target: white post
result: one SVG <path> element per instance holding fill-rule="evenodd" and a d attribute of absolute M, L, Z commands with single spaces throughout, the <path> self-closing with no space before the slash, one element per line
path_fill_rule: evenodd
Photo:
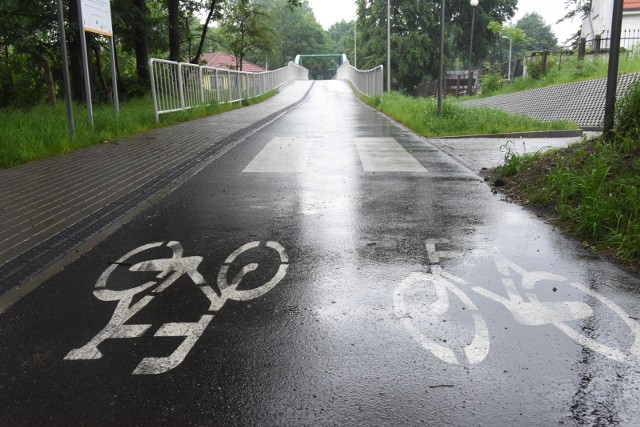
<path fill-rule="evenodd" d="M 390 0 L 387 0 L 387 92 L 390 92 L 391 86 L 391 52 L 390 45 L 391 47 L 390 38 L 390 10 L 391 12 L 390 4 Z"/>
<path fill-rule="evenodd" d="M 511 80 L 511 70 L 512 52 L 512 41 L 510 37 L 509 39 L 509 59 L 508 74 L 508 78 L 510 82 Z"/>

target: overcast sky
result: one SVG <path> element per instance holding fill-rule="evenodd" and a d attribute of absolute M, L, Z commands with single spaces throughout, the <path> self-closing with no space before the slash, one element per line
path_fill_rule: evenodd
<path fill-rule="evenodd" d="M 564 1 L 560 0 L 519 0 L 516 15 L 514 19 L 514 23 L 526 13 L 535 12 L 539 13 L 544 19 L 547 24 L 551 26 L 559 41 L 561 43 L 567 39 L 573 34 L 579 30 L 581 23 L 577 18 L 572 22 L 566 22 L 562 24 L 555 24 L 555 22 L 565 14 Z M 333 24 L 341 20 L 352 21 L 355 17 L 355 1 L 349 0 L 308 0 L 319 23 L 327 30 Z"/>

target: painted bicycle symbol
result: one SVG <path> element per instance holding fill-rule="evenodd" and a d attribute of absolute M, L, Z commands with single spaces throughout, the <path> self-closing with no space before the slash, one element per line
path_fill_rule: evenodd
<path fill-rule="evenodd" d="M 163 323 L 153 337 L 181 337 L 185 338 L 172 354 L 166 357 L 146 357 L 136 367 L 132 374 L 159 374 L 164 373 L 176 367 L 181 363 L 198 340 L 215 315 L 228 300 L 246 301 L 258 298 L 270 291 L 285 277 L 288 269 L 288 257 L 283 246 L 274 241 L 261 242 L 255 241 L 243 245 L 229 255 L 220 269 L 217 278 L 217 290 L 208 285 L 204 277 L 197 271 L 204 258 L 200 256 L 183 257 L 183 246 L 174 240 L 165 244 L 172 252 L 171 258 L 156 259 L 130 264 L 126 262 L 143 251 L 165 247 L 164 241 L 141 246 L 124 255 L 103 272 L 95 284 L 94 296 L 103 301 L 119 301 L 108 324 L 84 346 L 72 350 L 65 356 L 65 360 L 89 360 L 102 358 L 102 354 L 98 348 L 101 343 L 108 339 L 134 338 L 141 337 L 151 328 L 152 324 L 130 324 L 126 323 L 150 303 L 156 297 L 176 282 L 180 277 L 187 275 L 195 285 L 199 287 L 210 302 L 209 313 L 202 315 L 198 322 Z M 269 248 L 278 254 L 280 264 L 275 274 L 267 282 L 256 288 L 245 290 L 237 289 L 245 276 L 259 267 L 258 263 L 248 263 L 229 281 L 228 275 L 230 266 L 241 254 L 260 247 Z M 118 289 L 114 280 L 109 280 L 115 270 L 124 266 L 131 272 L 157 272 L 156 280 L 148 281 L 130 289 Z"/>
<path fill-rule="evenodd" d="M 543 271 L 528 271 L 511 261 L 500 253 L 495 254 L 494 261 L 506 293 L 506 297 L 479 286 L 473 286 L 468 282 L 445 271 L 440 265 L 440 258 L 454 258 L 462 255 L 451 251 L 436 251 L 436 245 L 449 242 L 445 239 L 426 241 L 427 253 L 431 266 L 431 273 L 414 272 L 401 282 L 394 294 L 394 312 L 408 332 L 420 345 L 439 359 L 450 364 L 459 364 L 464 357 L 471 364 L 481 363 L 487 356 L 490 348 L 490 334 L 483 315 L 464 289 L 464 288 L 500 304 L 507 309 L 516 321 L 522 325 L 529 326 L 552 325 L 579 344 L 613 360 L 620 362 L 628 362 L 635 359 L 640 359 L 640 325 L 611 300 L 579 283 L 573 283 L 563 276 Z M 625 349 L 616 348 L 598 341 L 573 328 L 568 322 L 586 319 L 594 314 L 591 306 L 581 301 L 541 301 L 535 291 L 539 287 L 551 281 L 559 286 L 567 285 L 588 295 L 610 309 L 631 331 L 632 343 Z M 461 351 L 465 356 L 457 355 L 453 348 L 424 333 L 410 315 L 407 303 L 417 289 L 421 289 L 433 296 L 434 301 L 424 307 L 425 314 L 431 319 L 443 319 L 450 310 L 450 294 L 458 299 L 464 310 L 471 314 L 473 321 L 474 335 L 470 342 L 463 345 Z M 515 285 L 519 276 L 520 286 Z"/>

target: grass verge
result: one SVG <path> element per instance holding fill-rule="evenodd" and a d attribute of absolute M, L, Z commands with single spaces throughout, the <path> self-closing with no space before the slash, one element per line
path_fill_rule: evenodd
<path fill-rule="evenodd" d="M 636 85 L 620 102 L 617 108 L 615 134 L 609 141 L 600 138 L 575 144 L 566 149 L 547 152 L 518 155 L 509 150 L 503 163 L 491 172 L 494 185 L 512 198 L 535 209 L 552 222 L 559 225 L 568 232 L 582 239 L 585 245 L 609 254 L 636 272 L 640 272 L 640 83 Z"/>
<path fill-rule="evenodd" d="M 220 113 L 261 102 L 275 95 L 278 91 L 272 91 L 263 95 L 240 103 L 199 106 L 185 111 L 162 115 L 159 124 L 155 123 L 151 98 L 147 97 L 126 102 L 120 105 L 120 116 L 116 117 L 112 105 L 99 105 L 94 108 L 94 129 L 89 129 L 86 106 L 74 104 L 74 116 L 76 135 L 73 139 L 69 136 L 67 121 L 66 108 L 63 101 L 54 107 L 42 105 L 28 111 L 16 110 L 0 110 L 0 169 L 5 169 L 32 161 L 46 158 L 92 145 L 108 142 L 145 132 L 149 130 Z"/>
<path fill-rule="evenodd" d="M 545 87 L 607 77 L 608 69 L 608 57 L 604 56 L 593 58 L 588 58 L 581 61 L 577 59 L 577 55 L 567 56 L 565 55 L 560 62 L 558 55 L 553 55 L 549 57 L 548 66 L 548 72 L 543 76 L 537 79 L 529 77 L 524 78 L 522 77 L 515 78 L 511 84 L 504 84 L 501 89 L 471 97 L 466 97 L 460 98 L 461 101 L 466 100 L 506 94 Z M 619 65 L 619 74 L 635 73 L 640 72 L 640 55 L 636 54 L 634 55 L 621 55 Z"/>
<path fill-rule="evenodd" d="M 436 101 L 429 98 L 413 98 L 394 92 L 383 95 L 383 99 L 360 96 L 364 102 L 377 109 L 425 137 L 444 136 L 452 136 L 537 131 L 577 129 L 577 125 L 566 121 L 543 122 L 522 115 L 512 114 L 500 110 L 483 107 L 464 106 L 455 101 L 444 100 L 442 111 L 442 118 L 438 118 Z"/>

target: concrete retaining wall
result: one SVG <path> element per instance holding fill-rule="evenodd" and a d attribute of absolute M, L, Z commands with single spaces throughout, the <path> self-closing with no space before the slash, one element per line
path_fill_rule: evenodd
<path fill-rule="evenodd" d="M 598 79 L 536 89 L 464 102 L 464 105 L 484 106 L 501 109 L 505 111 L 526 115 L 536 119 L 547 121 L 556 120 L 568 120 L 576 123 L 581 127 L 588 129 L 598 129 L 602 127 L 604 112 L 607 78 Z M 619 76 L 617 95 L 619 99 L 636 80 L 640 80 L 640 73 L 634 73 Z"/>

